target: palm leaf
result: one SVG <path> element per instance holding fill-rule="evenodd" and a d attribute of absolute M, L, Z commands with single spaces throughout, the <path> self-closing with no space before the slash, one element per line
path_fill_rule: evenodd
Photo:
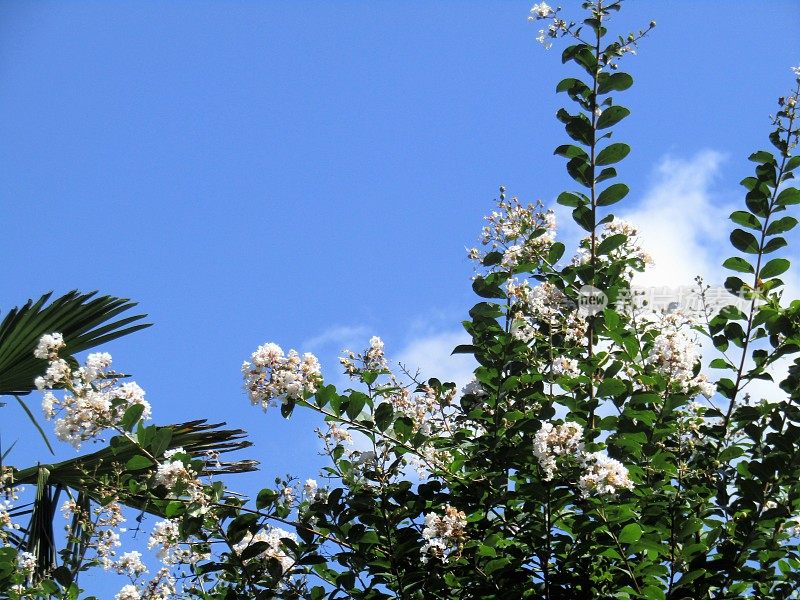
<path fill-rule="evenodd" d="M 54 464 L 34 466 L 16 471 L 14 479 L 17 484 L 35 484 L 43 467 L 48 470 L 48 484 L 86 493 L 90 498 L 98 502 L 104 501 L 93 483 L 104 476 L 116 473 L 133 457 L 141 454 L 138 446 L 120 435 L 111 440 L 110 446 L 96 452 Z M 225 461 L 209 460 L 208 452 L 223 454 L 249 447 L 253 444 L 245 439 L 246 431 L 238 429 L 220 429 L 224 424 L 209 424 L 204 420 L 196 420 L 181 424 L 166 426 L 172 430 L 172 436 L 167 449 L 182 447 L 194 459 L 203 460 L 203 467 L 198 475 L 203 476 L 248 472 L 256 470 L 258 465 L 257 461 L 249 460 Z M 151 504 L 145 496 L 126 494 L 121 500 L 125 505 L 163 517 L 160 508 Z M 137 477 L 145 478 L 149 476 L 149 470 L 136 470 Z"/>
<path fill-rule="evenodd" d="M 74 354 L 149 326 L 147 323 L 136 323 L 147 315 L 136 315 L 114 320 L 120 314 L 134 307 L 136 303 L 127 299 L 108 296 L 95 297 L 97 292 L 82 293 L 74 290 L 47 304 L 53 292 L 44 295 L 34 302 L 30 300 L 24 305 L 8 312 L 0 325 L 0 395 L 26 395 L 34 389 L 34 379 L 45 371 L 48 362 L 33 357 L 33 351 L 42 335 L 56 331 L 63 335 L 66 346 L 65 353 Z"/>
<path fill-rule="evenodd" d="M 108 499 L 100 495 L 101 487 L 97 484 L 104 476 L 121 473 L 129 459 L 141 453 L 137 445 L 121 436 L 115 436 L 108 447 L 93 453 L 53 464 L 42 464 L 15 471 L 14 480 L 16 485 L 36 484 L 36 500 L 30 504 L 18 507 L 14 516 L 31 514 L 28 526 L 11 538 L 17 546 L 33 553 L 37 559 L 37 576 L 52 572 L 56 560 L 57 548 L 53 533 L 53 525 L 57 510 L 57 499 L 63 490 L 74 490 L 80 505 L 88 508 L 90 500 L 104 504 Z M 194 420 L 187 423 L 165 426 L 172 431 L 168 449 L 181 447 L 195 460 L 203 460 L 200 476 L 248 472 L 257 470 L 258 462 L 251 460 L 224 461 L 209 459 L 208 453 L 224 454 L 249 447 L 253 444 L 245 439 L 246 431 L 238 429 L 221 429 L 225 424 L 209 424 L 204 420 Z M 63 572 L 71 578 L 77 576 L 77 567 L 87 539 L 74 518 L 69 531 L 64 563 L 55 573 Z M 132 508 L 164 518 L 161 505 L 152 503 L 145 495 L 124 493 L 119 502 Z M 152 471 L 152 467 L 148 470 L 136 470 L 135 477 L 147 479 Z"/>

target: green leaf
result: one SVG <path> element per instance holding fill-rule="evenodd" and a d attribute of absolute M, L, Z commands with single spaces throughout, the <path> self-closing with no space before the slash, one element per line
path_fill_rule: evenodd
<path fill-rule="evenodd" d="M 761 222 L 756 216 L 749 212 L 745 211 L 735 211 L 730 216 L 731 221 L 739 225 L 747 227 L 752 229 L 759 230 L 761 229 Z"/>
<path fill-rule="evenodd" d="M 722 358 L 715 358 L 710 362 L 709 367 L 713 369 L 733 369 L 733 366 L 729 362 Z"/>
<path fill-rule="evenodd" d="M 622 72 L 618 72 L 608 75 L 602 72 L 598 77 L 598 94 L 605 94 L 611 91 L 624 91 L 631 87 L 633 83 L 633 78 L 629 74 Z"/>
<path fill-rule="evenodd" d="M 556 88 L 556 92 L 558 93 L 566 91 L 579 94 L 583 92 L 588 92 L 589 90 L 588 86 L 581 80 L 574 78 L 565 78 L 560 81 Z"/>
<path fill-rule="evenodd" d="M 730 236 L 730 241 L 735 248 L 745 253 L 756 254 L 759 252 L 759 245 L 757 239 L 752 234 L 741 229 L 735 229 Z"/>
<path fill-rule="evenodd" d="M 614 234 L 602 240 L 597 248 L 597 254 L 602 255 L 607 254 L 618 248 L 626 242 L 628 238 L 623 234 Z"/>
<path fill-rule="evenodd" d="M 142 455 L 135 455 L 129 459 L 126 463 L 126 469 L 130 471 L 142 470 L 150 467 L 155 464 L 152 460 Z"/>
<path fill-rule="evenodd" d="M 473 282 L 473 291 L 479 296 L 485 298 L 503 298 L 504 294 L 503 290 L 498 285 L 489 283 L 485 277 L 477 276 Z"/>
<path fill-rule="evenodd" d="M 766 235 L 773 235 L 786 232 L 791 230 L 798 224 L 798 220 L 795 218 L 790 216 L 786 216 L 775 221 L 768 226 L 766 233 Z"/>
<path fill-rule="evenodd" d="M 157 457 L 161 456 L 169 447 L 172 439 L 172 429 L 168 427 L 159 427 L 150 445 L 150 449 L 152 454 Z"/>
<path fill-rule="evenodd" d="M 581 157 L 576 157 L 569 161 L 566 166 L 568 174 L 576 181 L 586 187 L 591 188 L 591 168 L 587 160 Z"/>
<path fill-rule="evenodd" d="M 775 258 L 766 263 L 762 268 L 759 275 L 762 279 L 766 279 L 780 275 L 785 272 L 790 268 L 790 261 L 783 258 Z"/>
<path fill-rule="evenodd" d="M 619 542 L 622 544 L 628 544 L 636 542 L 642 537 L 642 529 L 637 523 L 630 523 L 623 528 L 619 535 Z"/>
<path fill-rule="evenodd" d="M 457 345 L 451 353 L 452 355 L 459 354 L 474 354 L 476 350 L 476 346 L 469 344 L 460 344 L 462 345 Z"/>
<path fill-rule="evenodd" d="M 574 207 L 578 206 L 585 203 L 581 198 L 576 195 L 572 193 L 566 192 L 562 192 L 557 198 L 557 203 L 565 206 Z"/>
<path fill-rule="evenodd" d="M 256 501 L 256 508 L 260 510 L 270 506 L 276 501 L 278 497 L 278 493 L 268 488 L 263 488 L 265 489 L 260 490 L 257 496 Z"/>
<path fill-rule="evenodd" d="M 724 261 L 722 266 L 731 270 L 739 272 L 750 273 L 754 273 L 755 271 L 754 267 L 748 262 L 744 259 L 740 257 L 730 257 Z"/>
<path fill-rule="evenodd" d="M 607 165 L 617 163 L 626 157 L 630 153 L 630 148 L 627 144 L 621 143 L 615 143 L 610 145 L 601 151 L 596 158 L 596 165 Z"/>
<path fill-rule="evenodd" d="M 627 385 L 621 380 L 611 378 L 613 379 L 606 379 L 599 384 L 597 388 L 597 397 L 615 397 L 627 392 Z"/>
<path fill-rule="evenodd" d="M 769 211 L 769 188 L 764 185 L 760 185 L 747 193 L 745 199 L 747 208 L 759 217 L 766 217 Z"/>
<path fill-rule="evenodd" d="M 502 261 L 503 255 L 500 251 L 492 251 L 488 252 L 481 262 L 483 266 L 492 266 L 498 264 Z"/>
<path fill-rule="evenodd" d="M 382 402 L 376 409 L 374 417 L 375 423 L 380 431 L 384 431 L 391 425 L 394 415 L 393 405 L 389 402 Z"/>
<path fill-rule="evenodd" d="M 366 394 L 354 391 L 350 395 L 346 411 L 347 415 L 350 419 L 356 419 L 361 413 L 369 398 Z"/>
<path fill-rule="evenodd" d="M 130 432 L 139 421 L 143 413 L 145 408 L 143 404 L 132 404 L 125 412 L 120 422 L 121 427 L 126 431 Z"/>
<path fill-rule="evenodd" d="M 612 167 L 607 167 L 602 169 L 600 173 L 596 176 L 595 180 L 596 184 L 606 180 L 617 176 L 617 171 Z"/>
<path fill-rule="evenodd" d="M 548 252 L 547 261 L 550 265 L 554 265 L 560 260 L 563 255 L 565 251 L 565 245 L 560 242 L 553 243 Z"/>
<path fill-rule="evenodd" d="M 601 114 L 596 123 L 596 129 L 601 130 L 610 127 L 614 125 L 629 115 L 630 115 L 630 110 L 622 106 L 615 105 L 605 109 Z"/>
<path fill-rule="evenodd" d="M 786 188 L 780 192 L 776 199 L 776 204 L 781 206 L 792 205 L 800 203 L 800 189 L 792 187 L 788 187 L 790 188 Z"/>
<path fill-rule="evenodd" d="M 26 395 L 35 389 L 34 380 L 46 370 L 47 361 L 33 357 L 33 351 L 42 335 L 55 332 L 62 333 L 66 345 L 63 355 L 72 355 L 149 326 L 149 324 L 131 324 L 143 319 L 145 315 L 137 315 L 115 320 L 117 316 L 135 306 L 134 302 L 125 299 L 108 296 L 94 297 L 97 292 L 83 293 L 72 291 L 47 304 L 52 294 L 45 294 L 36 301 L 30 300 L 22 307 L 11 309 L 0 324 L 0 395 Z"/>
<path fill-rule="evenodd" d="M 591 143 L 593 133 L 591 124 L 587 117 L 583 114 L 576 116 L 570 116 L 568 121 L 565 124 L 565 130 L 570 137 L 574 140 L 587 145 Z"/>
<path fill-rule="evenodd" d="M 768 241 L 765 245 L 763 249 L 763 254 L 768 254 L 783 247 L 787 246 L 786 240 L 782 237 L 774 237 Z"/>
<path fill-rule="evenodd" d="M 572 211 L 574 221 L 585 230 L 590 232 L 594 229 L 594 224 L 591 210 L 585 206 L 579 206 Z"/>
<path fill-rule="evenodd" d="M 573 145 L 561 145 L 555 149 L 554 154 L 568 158 L 582 157 L 588 159 L 588 154 L 582 149 L 577 146 Z"/>
<path fill-rule="evenodd" d="M 615 203 L 626 197 L 629 192 L 628 186 L 622 183 L 618 183 L 610 186 L 601 192 L 597 200 L 597 206 L 607 206 Z"/>
<path fill-rule="evenodd" d="M 775 160 L 774 156 L 770 153 L 765 151 L 758 151 L 751 154 L 748 158 L 748 160 L 759 163 L 773 163 Z"/>

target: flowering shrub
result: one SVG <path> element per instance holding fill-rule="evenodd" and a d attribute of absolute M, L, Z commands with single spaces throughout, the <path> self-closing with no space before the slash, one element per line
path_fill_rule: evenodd
<path fill-rule="evenodd" d="M 251 502 L 217 480 L 220 448 L 179 437 L 179 429 L 143 425 L 151 411 L 140 388 L 109 371 L 111 357 L 94 353 L 78 368 L 65 335 L 49 330 L 28 345 L 43 364 L 35 386 L 45 391 L 43 407 L 59 438 L 76 445 L 113 430 L 108 460 L 117 467 L 98 474 L 84 466 L 63 511 L 73 522 L 60 566 L 17 541 L 13 512 L 19 483 L 32 475 L 14 468 L 3 472 L 6 499 L 0 509 L 0 590 L 9 597 L 78 597 L 77 573 L 93 565 L 129 576 L 116 600 L 168 598 L 402 598 L 680 599 L 800 597 L 800 301 L 788 302 L 780 294 L 789 260 L 779 255 L 798 219 L 782 214 L 800 201 L 800 190 L 790 185 L 800 158 L 791 154 L 798 140 L 797 111 L 800 67 L 794 92 L 780 99 L 769 140 L 775 150 L 754 152 L 755 174 L 744 179 L 745 207 L 732 213 L 731 243 L 738 254 L 726 260 L 729 301 L 719 306 L 657 308 L 639 300 L 631 283 L 652 262 L 635 226 L 608 212 L 630 192 L 618 179 L 617 166 L 631 150 L 622 142 L 609 142 L 612 127 L 630 114 L 615 98 L 634 83 L 618 64 L 653 27 L 608 41 L 607 23 L 622 2 L 585 2 L 588 15 L 579 25 L 562 19 L 560 9 L 535 3 L 529 19 L 545 25 L 538 37 L 547 48 L 560 38 L 570 42 L 561 56 L 581 73 L 557 84 L 572 104 L 556 113 L 571 141 L 556 148 L 577 188 L 557 198 L 585 233 L 571 257 L 556 235 L 555 213 L 538 203 L 526 205 L 502 190 L 470 258 L 476 266 L 473 289 L 479 298 L 464 325 L 473 341 L 454 350 L 476 358 L 475 379 L 464 387 L 394 371 L 379 337 L 362 352 L 347 352 L 340 362 L 353 387 L 343 391 L 325 383 L 316 357 L 266 343 L 241 368 L 249 402 L 266 410 L 277 405 L 287 419 L 298 408 L 318 414 L 325 424 L 318 432 L 330 462 L 316 480 L 278 479 Z M 137 551 L 119 552 L 123 504 L 160 515 L 147 544 L 163 564 L 151 577 Z M 747 387 L 757 380 L 773 380 L 778 360 L 789 366 L 772 397 L 755 397 Z M 709 286 L 698 280 L 698 298 L 705 300 Z"/>

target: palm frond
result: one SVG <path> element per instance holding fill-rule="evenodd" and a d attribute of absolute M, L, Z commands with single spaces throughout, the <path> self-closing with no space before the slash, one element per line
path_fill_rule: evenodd
<path fill-rule="evenodd" d="M 26 395 L 34 389 L 34 379 L 45 371 L 47 365 L 46 361 L 33 357 L 33 351 L 41 335 L 57 331 L 62 333 L 66 346 L 66 353 L 74 354 L 149 326 L 151 324 L 138 322 L 147 315 L 136 315 L 114 320 L 120 314 L 134 307 L 136 303 L 128 299 L 105 296 L 95 297 L 97 292 L 82 293 L 74 290 L 48 303 L 53 292 L 41 296 L 37 301 L 30 300 L 24 305 L 8 312 L 0 324 L 0 395 Z"/>
<path fill-rule="evenodd" d="M 38 479 L 42 467 L 48 470 L 49 484 L 85 493 L 93 500 L 101 503 L 105 500 L 100 489 L 92 484 L 106 476 L 118 475 L 123 471 L 128 460 L 142 453 L 136 445 L 120 435 L 111 440 L 110 446 L 93 453 L 50 465 L 39 465 L 16 471 L 14 479 L 18 484 L 34 484 Z M 167 449 L 182 447 L 193 459 L 202 460 L 203 466 L 199 475 L 204 476 L 248 472 L 256 470 L 258 465 L 257 461 L 249 460 L 223 461 L 208 456 L 222 454 L 250 447 L 252 442 L 245 440 L 246 431 L 238 429 L 221 429 L 225 424 L 209 424 L 204 420 L 194 420 L 186 423 L 166 426 L 171 429 L 172 434 Z M 123 504 L 163 517 L 161 509 L 153 504 L 144 495 L 128 494 L 120 499 Z M 147 470 L 136 470 L 137 477 L 146 478 L 150 475 Z"/>
<path fill-rule="evenodd" d="M 49 481 L 49 470 L 45 467 L 37 467 L 36 495 L 29 524 L 25 532 L 25 538 L 24 549 L 36 556 L 36 573 L 46 573 L 54 567 L 56 562 L 56 548 L 54 532 L 54 523 L 58 499 L 61 490 L 59 486 L 53 486 Z"/>

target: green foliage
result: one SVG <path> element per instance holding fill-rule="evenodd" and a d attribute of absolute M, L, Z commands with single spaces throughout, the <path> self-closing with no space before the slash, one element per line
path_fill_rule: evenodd
<path fill-rule="evenodd" d="M 570 38 L 561 60 L 578 74 L 564 79 L 556 87 L 571 103 L 556 114 L 571 142 L 555 148 L 577 189 L 557 196 L 586 235 L 573 259 L 564 261 L 565 245 L 554 240 L 549 214 L 500 194 L 499 209 L 487 219 L 486 252 L 472 251 L 478 270 L 471 286 L 479 299 L 463 324 L 472 340 L 453 351 L 475 357 L 475 380 L 459 393 L 452 383 L 393 374 L 376 338 L 366 352 L 341 359 L 354 388 L 341 390 L 313 378 L 313 361 L 262 346 L 260 361 L 276 360 L 248 386 L 252 401 L 265 407 L 278 402 L 286 419 L 297 409 L 315 412 L 329 429 L 319 432 L 328 460 L 322 488 L 310 480 L 302 488 L 288 475 L 260 491 L 252 503 L 215 480 L 165 483 L 159 472 L 166 464 L 202 477 L 254 469 L 252 461 L 220 463 L 210 457 L 246 446 L 242 434 L 199 422 L 167 427 L 144 426 L 140 404 L 126 410 L 107 449 L 74 460 L 13 471 L 15 482 L 35 484 L 37 496 L 29 529 L 11 540 L 34 551 L 39 565 L 28 581 L 40 597 L 78 598 L 77 573 L 97 564 L 80 560 L 89 534 L 73 522 L 67 548 L 59 553 L 50 540 L 57 495 L 70 489 L 79 508 L 109 506 L 112 496 L 130 506 L 171 519 L 193 558 L 183 560 L 184 596 L 197 598 L 424 599 L 530 598 L 547 600 L 606 599 L 792 598 L 800 591 L 800 301 L 785 301 L 781 278 L 792 266 L 781 251 L 799 220 L 785 212 L 800 201 L 800 191 L 789 184 L 800 161 L 791 155 L 798 136 L 796 101 L 781 100 L 769 140 L 778 152 L 753 152 L 754 174 L 742 180 L 745 206 L 731 214 L 730 242 L 737 255 L 726 258 L 728 305 L 712 307 L 709 287 L 698 281 L 702 320 L 693 321 L 676 311 L 657 314 L 636 303 L 631 277 L 648 264 L 634 227 L 618 221 L 607 209 L 629 196 L 629 186 L 619 182 L 616 167 L 631 151 L 626 143 L 607 141 L 630 112 L 614 97 L 632 86 L 632 76 L 619 70 L 620 60 L 654 27 L 610 41 L 606 25 L 622 2 L 584 2 L 587 15 L 579 24 L 563 21 L 551 7 L 535 6 L 539 18 L 553 19 L 549 36 Z M 44 318 L 46 298 L 6 317 L 0 337 L 14 352 L 0 352 L 0 376 L 10 369 L 8 389 L 24 394 L 43 367 L 29 358 L 38 337 L 59 327 L 71 353 L 136 328 L 121 329 L 138 317 L 97 328 L 126 303 L 102 305 L 101 314 L 75 322 L 86 297 Z M 16 548 L 0 547 L 0 591 L 22 583 Z M 711 383 L 703 371 L 693 334 L 704 335 L 715 350 L 707 366 L 721 376 Z M 754 383 L 775 382 L 773 397 L 757 398 Z M 602 294 L 600 307 L 589 302 Z"/>

